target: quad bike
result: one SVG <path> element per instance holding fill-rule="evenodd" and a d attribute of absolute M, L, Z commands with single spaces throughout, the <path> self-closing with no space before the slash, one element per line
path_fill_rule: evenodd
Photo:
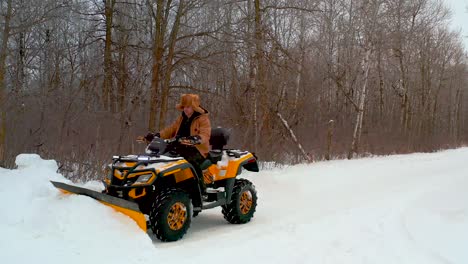
<path fill-rule="evenodd" d="M 140 228 L 146 232 L 150 227 L 155 236 L 162 241 L 175 241 L 182 238 L 190 226 L 192 218 L 204 210 L 220 206 L 225 219 L 229 222 L 235 224 L 249 223 L 255 212 L 257 203 L 257 194 L 254 186 L 249 180 L 236 178 L 241 174 L 243 168 L 250 171 L 259 172 L 256 156 L 250 152 L 223 148 L 227 142 L 223 141 L 224 135 L 214 128 L 210 142 L 212 149 L 207 157 L 200 167 L 204 175 L 197 175 L 193 166 L 177 154 L 177 148 L 181 143 L 181 139 L 165 140 L 157 137 L 147 146 L 145 155 L 114 156 L 108 168 L 108 175 L 103 181 L 105 188 L 103 192 L 99 192 L 59 182 L 52 182 L 54 186 L 65 192 L 89 196 L 125 214 L 134 219 Z M 197 177 L 202 177 L 207 187 L 206 192 L 202 192 Z"/>

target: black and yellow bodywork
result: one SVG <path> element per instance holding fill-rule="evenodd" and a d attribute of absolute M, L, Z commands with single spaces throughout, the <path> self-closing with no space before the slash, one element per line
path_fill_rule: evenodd
<path fill-rule="evenodd" d="M 173 188 L 180 190 L 187 194 L 190 199 L 193 212 L 197 214 L 203 210 L 221 206 L 226 206 L 232 201 L 236 178 L 245 169 L 251 171 L 259 171 L 256 157 L 251 152 L 235 150 L 218 150 L 212 152 L 201 166 L 203 174 L 197 177 L 203 177 L 206 185 L 213 191 L 203 195 L 200 189 L 197 178 L 196 171 L 191 164 L 181 157 L 160 155 L 142 155 L 114 156 L 112 162 L 108 167 L 108 172 L 106 177 L 103 181 L 105 188 L 102 193 L 62 183 L 53 182 L 54 186 L 66 192 L 89 196 L 131 217 L 143 231 L 147 231 L 148 218 L 144 215 L 150 215 L 155 206 L 154 203 L 161 191 Z M 177 208 L 182 208 L 180 202 Z"/>

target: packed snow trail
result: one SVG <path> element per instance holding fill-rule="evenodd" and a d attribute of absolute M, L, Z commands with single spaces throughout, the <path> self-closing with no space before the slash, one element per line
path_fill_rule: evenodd
<path fill-rule="evenodd" d="M 0 198 L 3 202 L 0 212 L 0 254 L 3 263 L 64 263 L 97 263 L 263 263 L 405 263 L 412 264 L 453 263 L 468 264 L 468 254 L 465 248 L 468 242 L 468 147 L 429 154 L 400 155 L 352 160 L 331 161 L 242 174 L 256 185 L 259 197 L 257 211 L 252 221 L 244 225 L 231 225 L 224 220 L 219 208 L 205 211 L 192 221 L 191 227 L 182 240 L 171 243 L 163 243 L 143 233 L 132 220 L 89 198 L 75 195 L 63 195 L 49 184 L 48 179 L 65 181 L 56 171 L 56 162 L 42 160 L 36 155 L 20 155 L 17 159 L 18 169 L 12 170 L 0 169 Z"/>

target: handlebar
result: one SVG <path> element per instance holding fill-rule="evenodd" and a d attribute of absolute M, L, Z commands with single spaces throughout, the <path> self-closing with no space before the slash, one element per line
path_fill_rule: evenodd
<path fill-rule="evenodd" d="M 179 143 L 183 145 L 187 145 L 191 146 L 196 145 L 200 143 L 199 140 L 190 139 L 186 137 L 173 137 L 175 138 L 167 139 L 163 139 L 165 143 L 169 144 L 170 145 L 175 143 Z M 151 142 L 147 140 L 146 139 L 144 136 L 140 136 L 135 140 L 139 143 L 143 143 L 150 144 Z M 153 140 L 157 138 L 162 139 L 162 138 L 155 136 Z"/>

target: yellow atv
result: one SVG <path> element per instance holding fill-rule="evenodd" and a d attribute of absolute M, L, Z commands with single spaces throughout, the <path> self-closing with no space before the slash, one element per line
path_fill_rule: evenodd
<path fill-rule="evenodd" d="M 237 179 L 243 168 L 250 171 L 259 172 L 256 156 L 249 152 L 223 148 L 226 142 L 219 144 L 226 137 L 214 129 L 210 141 L 212 148 L 206 160 L 202 163 L 201 168 L 203 175 L 196 175 L 196 171 L 192 165 L 177 154 L 176 149 L 180 143 L 179 139 L 165 140 L 156 137 L 147 147 L 145 155 L 114 156 L 109 167 L 109 172 L 104 181 L 105 189 L 102 193 L 87 189 L 58 182 L 51 182 L 58 188 L 65 192 L 89 196 L 102 202 L 131 217 L 146 232 L 148 227 L 151 228 L 156 237 L 163 241 L 175 241 L 183 237 L 190 225 L 192 218 L 203 210 L 221 206 L 224 217 L 229 223 L 240 224 L 249 222 L 255 213 L 257 202 L 257 195 L 254 185 L 246 179 Z M 207 187 L 206 193 L 202 194 L 197 178 L 202 176 Z"/>

